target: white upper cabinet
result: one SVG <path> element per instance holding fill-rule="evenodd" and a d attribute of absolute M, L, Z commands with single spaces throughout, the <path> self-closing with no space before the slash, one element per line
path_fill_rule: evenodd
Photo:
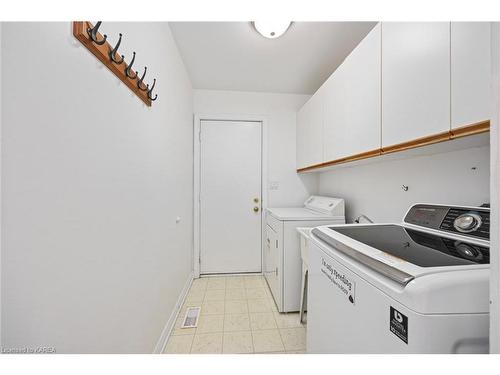
<path fill-rule="evenodd" d="M 324 97 L 322 88 L 320 88 L 304 105 L 299 111 L 297 115 L 297 167 L 298 169 L 321 163 L 323 155 L 323 111 Z"/>
<path fill-rule="evenodd" d="M 457 128 L 489 119 L 491 69 L 490 22 L 452 22 L 451 27 L 451 128 Z"/>
<path fill-rule="evenodd" d="M 435 22 L 427 23 L 390 23 L 382 23 L 382 146 L 385 147 L 450 130 L 450 23 Z"/>
<path fill-rule="evenodd" d="M 381 101 L 381 25 L 377 24 L 352 52 L 326 82 L 324 86 L 325 95 L 324 146 L 324 161 L 330 161 L 380 148 L 381 123 L 380 125 Z"/>

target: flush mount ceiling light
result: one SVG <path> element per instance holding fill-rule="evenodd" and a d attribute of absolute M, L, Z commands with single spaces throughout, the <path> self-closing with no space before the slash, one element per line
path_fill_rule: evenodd
<path fill-rule="evenodd" d="M 281 21 L 253 21 L 253 25 L 258 32 L 264 37 L 272 39 L 277 38 L 284 34 L 287 31 L 291 24 L 291 22 L 287 21 Z"/>

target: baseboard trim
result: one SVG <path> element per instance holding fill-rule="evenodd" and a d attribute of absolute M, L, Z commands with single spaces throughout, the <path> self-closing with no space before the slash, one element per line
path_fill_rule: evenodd
<path fill-rule="evenodd" d="M 166 347 L 168 340 L 173 329 L 178 316 L 180 312 L 190 288 L 192 284 L 195 274 L 191 273 L 188 278 L 180 294 L 174 309 L 171 314 L 165 325 L 158 341 L 152 354 L 159 354 L 163 353 Z"/>

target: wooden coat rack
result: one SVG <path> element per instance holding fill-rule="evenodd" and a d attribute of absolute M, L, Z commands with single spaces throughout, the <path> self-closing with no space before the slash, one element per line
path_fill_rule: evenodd
<path fill-rule="evenodd" d="M 152 97 L 152 91 L 156 82 L 156 78 L 151 87 L 143 82 L 147 70 L 146 66 L 142 77 L 131 68 L 135 59 L 135 53 L 129 66 L 117 52 L 121 39 L 121 35 L 116 47 L 112 47 L 106 40 L 106 37 L 95 31 L 95 40 L 92 39 L 92 35 L 89 31 L 95 28 L 89 21 L 75 21 L 73 24 L 73 35 L 113 73 L 131 90 L 148 106 L 152 106 L 152 101 L 156 100 L 157 96 Z M 100 24 L 99 22 L 95 30 L 97 30 Z"/>

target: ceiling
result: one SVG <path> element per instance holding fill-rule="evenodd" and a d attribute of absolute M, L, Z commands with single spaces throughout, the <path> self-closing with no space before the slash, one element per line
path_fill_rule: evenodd
<path fill-rule="evenodd" d="M 250 22 L 170 22 L 171 29 L 192 81 L 194 88 L 201 89 L 229 90 L 284 93 L 313 94 L 373 27 L 376 22 L 294 22 L 284 35 L 276 39 L 267 39 L 258 34 Z"/>

